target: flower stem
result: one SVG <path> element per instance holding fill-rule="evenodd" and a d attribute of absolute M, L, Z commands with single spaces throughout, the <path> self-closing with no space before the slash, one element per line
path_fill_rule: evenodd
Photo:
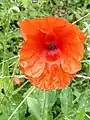
<path fill-rule="evenodd" d="M 47 93 L 47 91 L 44 91 L 44 103 L 42 113 L 42 120 L 47 120 L 47 104 L 46 106 L 47 103 L 47 98 L 48 100 L 47 96 L 48 98 Z"/>

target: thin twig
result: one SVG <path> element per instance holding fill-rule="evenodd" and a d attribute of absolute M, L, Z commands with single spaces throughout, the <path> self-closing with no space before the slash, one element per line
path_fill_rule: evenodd
<path fill-rule="evenodd" d="M 71 24 L 75 24 L 86 17 L 90 15 L 90 13 L 87 14 L 74 22 Z"/>
<path fill-rule="evenodd" d="M 89 118 L 90 120 L 90 116 L 87 114 L 85 114 L 87 118 Z"/>
<path fill-rule="evenodd" d="M 84 32 L 90 27 L 90 23 L 87 27 L 82 30 Z"/>
<path fill-rule="evenodd" d="M 86 76 L 78 74 L 75 76 L 79 78 L 90 79 L 90 76 Z M 0 79 L 9 78 L 13 78 L 13 76 L 1 76 Z M 15 75 L 16 77 L 21 78 L 27 78 L 23 75 Z"/>
<path fill-rule="evenodd" d="M 26 96 L 21 102 L 18 106 L 9 117 L 8 120 L 12 120 L 11 119 L 13 116 L 18 110 L 26 100 L 33 91 L 34 91 L 35 87 L 32 87 L 32 88 Z"/>
<path fill-rule="evenodd" d="M 9 68 L 14 65 L 15 65 L 16 61 L 13 62 L 13 63 L 9 65 Z"/>
<path fill-rule="evenodd" d="M 78 74 L 75 76 L 79 78 L 90 79 L 90 76 L 86 76 Z"/>
<path fill-rule="evenodd" d="M 28 80 L 25 82 L 18 88 L 12 92 L 12 95 L 14 95 L 20 91 L 29 81 Z"/>
<path fill-rule="evenodd" d="M 90 60 L 82 60 L 81 63 L 90 63 Z"/>
<path fill-rule="evenodd" d="M 87 36 L 87 38 L 90 38 L 90 36 Z"/>
<path fill-rule="evenodd" d="M 15 76 L 0 76 L 0 79 L 9 78 L 13 78 Z M 15 75 L 16 77 L 21 78 L 25 78 L 25 76 L 23 75 Z"/>
<path fill-rule="evenodd" d="M 6 60 L 0 63 L 1 64 L 4 62 L 4 63 L 10 61 L 11 60 L 19 57 L 19 55 L 18 55 L 16 56 L 15 56 Z"/>

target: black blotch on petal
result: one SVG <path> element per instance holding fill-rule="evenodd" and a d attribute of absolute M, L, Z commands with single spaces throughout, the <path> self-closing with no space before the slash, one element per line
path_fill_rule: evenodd
<path fill-rule="evenodd" d="M 48 47 L 49 50 L 53 50 L 56 49 L 56 45 L 54 44 L 49 44 Z"/>

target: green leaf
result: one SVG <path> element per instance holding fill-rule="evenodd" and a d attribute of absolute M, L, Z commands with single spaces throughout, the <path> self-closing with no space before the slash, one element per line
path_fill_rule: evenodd
<path fill-rule="evenodd" d="M 9 96 L 13 90 L 13 81 L 9 78 L 3 78 L 5 79 L 0 79 L 0 98 L 2 98 L 4 95 L 8 96 L 9 98 L 8 94 Z M 0 99 L 0 100 L 1 102 L 2 99 Z"/>
<path fill-rule="evenodd" d="M 51 91 L 46 91 L 47 97 L 46 102 L 46 106 L 50 108 L 51 110 L 51 108 L 54 104 L 55 103 L 57 98 L 56 95 L 56 91 L 54 90 L 49 90 Z M 44 102 L 44 91 L 40 90 L 41 89 L 36 89 L 33 93 L 33 95 L 32 96 L 36 98 L 40 104 L 41 106 L 41 108 L 43 108 Z"/>
<path fill-rule="evenodd" d="M 36 120 L 36 118 L 32 115 L 30 115 L 30 116 L 25 119 L 27 120 Z"/>
<path fill-rule="evenodd" d="M 72 105 L 73 98 L 72 91 L 70 87 L 67 87 L 63 89 L 60 94 L 61 108 L 62 111 L 65 115 L 66 117 L 72 110 L 73 103 Z"/>
<path fill-rule="evenodd" d="M 84 91 L 86 92 L 81 93 L 80 98 L 79 96 L 78 103 L 79 109 L 85 107 L 85 112 L 90 112 L 90 97 L 88 93 L 88 91 Z"/>
<path fill-rule="evenodd" d="M 1 119 L 1 117 L 5 117 L 6 118 L 5 116 L 7 116 L 7 118 L 11 115 L 15 109 L 16 109 L 23 99 L 22 95 L 19 94 L 13 95 L 13 97 L 8 98 L 10 99 L 6 99 L 5 96 L 1 104 L 0 105 L 0 113 L 1 113 L 0 120 L 4 120 L 5 119 Z M 23 120 L 27 120 L 25 118 L 26 109 L 27 107 L 25 103 L 24 103 L 12 117 L 11 120 L 22 120 L 23 117 Z"/>
<path fill-rule="evenodd" d="M 46 102 L 47 102 L 49 108 L 51 108 L 54 104 L 56 100 L 57 96 L 56 98 L 56 91 L 54 90 L 50 90 L 52 91 L 47 91 L 47 93 L 48 97 L 47 95 L 48 98 Z"/>
<path fill-rule="evenodd" d="M 37 99 L 30 97 L 27 98 L 27 103 L 29 108 L 29 112 L 37 119 L 35 120 L 40 120 L 40 106 L 37 100 Z"/>
<path fill-rule="evenodd" d="M 7 117 L 9 117 L 4 114 L 3 114 L 1 115 L 0 116 L 0 120 L 7 120 Z"/>
<path fill-rule="evenodd" d="M 53 116 L 51 112 L 48 112 L 47 117 L 46 119 L 49 120 L 53 120 Z"/>
<path fill-rule="evenodd" d="M 7 105 L 9 115 L 9 117 L 18 106 L 22 101 L 23 99 L 22 95 L 17 93 L 18 94 L 13 95 L 10 99 L 11 102 L 9 102 L 8 107 Z M 23 104 L 13 116 L 11 120 L 22 120 L 23 117 L 23 120 L 25 120 L 25 115 L 27 108 L 27 106 L 24 102 Z"/>
<path fill-rule="evenodd" d="M 85 108 L 83 108 L 79 110 L 76 116 L 75 120 L 85 120 Z"/>
<path fill-rule="evenodd" d="M 29 6 L 28 5 L 29 0 L 20 0 L 18 1 L 22 2 L 23 6 L 25 7 Z"/>
<path fill-rule="evenodd" d="M 6 96 L 10 95 L 14 88 L 13 84 L 13 80 L 12 82 L 11 78 L 2 78 L 4 79 L 0 79 L 0 89 L 1 93 L 0 91 L 0 97 L 4 96 L 2 95 L 8 95 Z M 8 64 L 4 64 L 6 65 L 4 69 L 6 69 L 4 71 L 7 77 L 8 76 L 10 75 L 9 72 Z M 3 89 L 4 92 L 2 92 Z"/>

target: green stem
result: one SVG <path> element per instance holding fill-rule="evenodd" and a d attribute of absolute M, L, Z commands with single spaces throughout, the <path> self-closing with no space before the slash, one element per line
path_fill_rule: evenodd
<path fill-rule="evenodd" d="M 44 91 L 44 103 L 42 113 L 42 120 L 47 120 L 47 108 L 46 103 L 47 105 L 47 98 L 48 100 L 47 96 L 48 98 L 47 93 L 47 91 Z"/>

